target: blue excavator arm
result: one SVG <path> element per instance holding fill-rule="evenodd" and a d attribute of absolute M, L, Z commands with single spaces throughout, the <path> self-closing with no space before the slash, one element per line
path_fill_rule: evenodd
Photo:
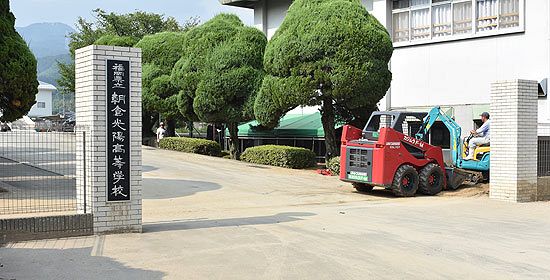
<path fill-rule="evenodd" d="M 428 135 L 431 128 L 436 121 L 439 120 L 447 127 L 450 133 L 451 143 L 451 157 L 452 161 L 455 166 L 459 166 L 462 159 L 461 131 L 461 127 L 451 118 L 442 111 L 440 107 L 433 107 L 424 119 L 423 123 L 418 133 L 415 135 L 417 139 L 425 139 Z"/>
<path fill-rule="evenodd" d="M 425 139 L 434 123 L 439 120 L 447 127 L 450 133 L 451 143 L 451 157 L 454 168 L 456 167 L 468 170 L 483 171 L 489 171 L 490 167 L 490 153 L 485 154 L 481 160 L 466 160 L 462 158 L 463 150 L 461 135 L 461 127 L 451 118 L 442 111 L 440 107 L 434 107 L 424 119 L 424 121 L 419 131 L 415 136 L 419 139 Z"/>

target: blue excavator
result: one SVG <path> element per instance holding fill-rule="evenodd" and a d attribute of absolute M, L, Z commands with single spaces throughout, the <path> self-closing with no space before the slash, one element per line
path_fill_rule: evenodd
<path fill-rule="evenodd" d="M 451 159 L 452 165 L 446 167 L 447 178 L 451 181 L 448 185 L 452 188 L 456 188 L 466 181 L 475 183 L 489 179 L 490 161 L 490 146 L 485 146 L 477 147 L 474 152 L 473 160 L 467 160 L 468 144 L 474 135 L 470 135 L 464 142 L 461 136 L 462 130 L 460 126 L 450 117 L 443 112 L 440 107 L 434 107 L 424 119 L 423 123 L 415 137 L 418 139 L 426 141 L 428 137 L 431 128 L 435 122 L 439 120 L 446 126 L 450 133 L 451 145 L 450 144 L 451 154 Z"/>

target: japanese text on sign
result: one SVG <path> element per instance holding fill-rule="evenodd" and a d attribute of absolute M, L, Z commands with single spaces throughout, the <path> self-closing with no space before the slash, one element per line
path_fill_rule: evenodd
<path fill-rule="evenodd" d="M 107 125 L 106 129 L 107 133 L 107 201 L 125 201 L 130 200 L 130 149 L 131 145 L 130 138 L 130 85 L 129 81 L 130 71 L 130 63 L 127 61 L 111 60 L 107 60 Z"/>

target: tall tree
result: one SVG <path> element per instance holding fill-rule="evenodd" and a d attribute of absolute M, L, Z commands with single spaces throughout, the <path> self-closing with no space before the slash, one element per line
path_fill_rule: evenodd
<path fill-rule="evenodd" d="M 264 64 L 267 75 L 264 80 L 254 108 L 257 120 L 265 126 L 274 127 L 285 113 L 298 106 L 318 105 L 320 107 L 327 148 L 327 159 L 339 154 L 335 130 L 335 121 L 338 117 L 351 118 L 365 117 L 363 112 L 372 110 L 389 88 L 392 75 L 387 66 L 394 50 L 387 30 L 361 5 L 360 0 L 295 0 L 291 6 L 285 19 L 273 38 L 269 41 L 265 53 Z"/>
<path fill-rule="evenodd" d="M 146 124 L 151 125 L 151 118 L 155 114 L 160 113 L 167 122 L 167 131 L 168 135 L 175 135 L 175 122 L 177 118 L 181 116 L 177 106 L 177 98 L 178 90 L 172 83 L 170 75 L 175 64 L 183 55 L 185 40 L 185 32 L 164 32 L 146 36 L 135 45 L 142 49 L 143 69 L 142 67 L 143 101 L 144 117 L 150 119 L 146 120 Z"/>
<path fill-rule="evenodd" d="M 15 17 L 10 11 L 9 0 L 0 0 L 0 121 L 13 121 L 25 115 L 31 108 L 34 104 L 38 88 L 37 74 L 36 70 L 37 64 L 36 59 L 22 38 L 16 31 L 14 27 L 15 23 Z"/>
<path fill-rule="evenodd" d="M 95 22 L 90 22 L 80 17 L 76 24 L 76 32 L 69 35 L 70 40 L 69 47 L 74 60 L 74 50 L 93 44 L 97 42 L 112 45 L 129 45 L 138 41 L 146 35 L 154 34 L 166 31 L 183 31 L 198 25 L 198 18 L 190 18 L 181 26 L 175 18 L 153 13 L 138 11 L 126 14 L 122 14 L 108 13 L 100 9 L 94 11 Z M 61 71 L 61 77 L 58 82 L 62 92 L 70 92 L 74 93 L 74 88 L 75 78 L 74 71 Z M 74 68 L 74 61 L 71 63 L 58 65 L 61 68 Z"/>
<path fill-rule="evenodd" d="M 236 15 L 220 14 L 204 24 L 190 31 L 186 37 L 186 48 L 183 56 L 177 63 L 172 73 L 174 83 L 181 89 L 178 99 L 178 105 L 182 114 L 192 118 L 196 116 L 202 121 L 213 123 L 225 123 L 229 129 L 230 137 L 230 155 L 236 160 L 239 156 L 238 133 L 238 126 L 240 122 L 248 121 L 254 118 L 253 109 L 254 101 L 264 76 L 263 67 L 263 57 L 267 40 L 264 34 L 252 27 L 245 27 Z"/>

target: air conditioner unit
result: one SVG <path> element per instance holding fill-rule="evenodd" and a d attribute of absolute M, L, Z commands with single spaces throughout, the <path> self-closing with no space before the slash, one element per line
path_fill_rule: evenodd
<path fill-rule="evenodd" d="M 539 83 L 538 88 L 538 96 L 541 97 L 547 97 L 548 91 L 548 79 L 546 78 Z"/>

